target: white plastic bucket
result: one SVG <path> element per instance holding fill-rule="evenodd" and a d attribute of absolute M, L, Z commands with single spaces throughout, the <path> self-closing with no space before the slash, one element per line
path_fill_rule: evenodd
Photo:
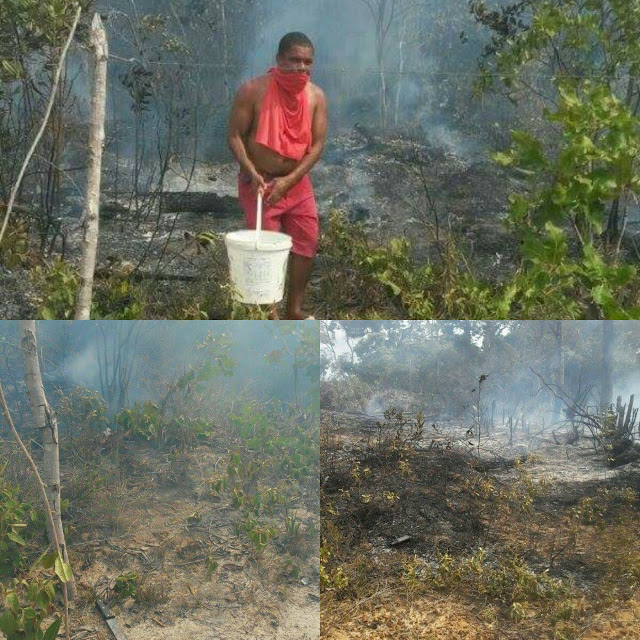
<path fill-rule="evenodd" d="M 225 240 L 230 266 L 230 275 L 236 300 L 246 304 L 273 304 L 283 300 L 288 258 L 292 245 L 291 236 L 282 233 L 261 230 L 262 216 L 262 197 L 258 195 L 258 206 L 256 230 L 244 230 L 232 232 L 225 235 Z"/>

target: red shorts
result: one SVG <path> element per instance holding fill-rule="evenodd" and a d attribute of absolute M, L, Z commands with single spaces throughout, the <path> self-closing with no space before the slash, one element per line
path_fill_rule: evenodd
<path fill-rule="evenodd" d="M 263 212 L 262 228 L 266 230 L 283 232 L 291 236 L 293 243 L 292 252 L 299 255 L 310 258 L 315 256 L 318 242 L 318 212 L 310 177 L 306 175 L 295 185 L 278 201 L 272 205 L 264 205 Z M 247 228 L 256 229 L 257 197 L 253 190 L 250 177 L 241 171 L 238 180 L 238 188 L 240 204 L 245 214 Z M 266 180 L 270 181 L 274 177 L 266 176 Z"/>

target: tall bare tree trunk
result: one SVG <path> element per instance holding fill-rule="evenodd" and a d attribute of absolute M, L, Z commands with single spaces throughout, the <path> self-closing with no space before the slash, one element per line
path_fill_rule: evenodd
<path fill-rule="evenodd" d="M 223 93 L 225 104 L 229 101 L 230 96 L 229 79 L 229 62 L 228 39 L 228 26 L 226 16 L 226 0 L 220 0 L 220 14 L 222 38 L 223 75 Z"/>
<path fill-rule="evenodd" d="M 601 410 L 604 411 L 611 405 L 613 396 L 612 374 L 613 360 L 614 330 L 613 322 L 604 320 L 602 324 L 603 337 L 602 346 L 601 389 Z"/>
<path fill-rule="evenodd" d="M 62 524 L 61 513 L 61 497 L 59 455 L 59 445 L 57 419 L 46 398 L 42 381 L 37 351 L 35 320 L 21 320 L 20 325 L 21 345 L 24 359 L 25 381 L 28 397 L 35 425 L 39 429 L 44 452 L 43 457 L 43 469 L 42 478 L 45 486 L 45 490 L 52 514 L 52 522 L 56 532 L 51 531 L 51 525 L 47 519 L 47 530 L 49 539 L 54 545 L 57 540 L 65 562 L 69 562 Z M 75 599 L 77 591 L 74 577 L 67 583 L 69 599 Z"/>
<path fill-rule="evenodd" d="M 380 112 L 380 125 L 382 130 L 386 130 L 388 114 L 387 97 L 387 91 L 385 71 L 384 48 L 384 35 L 379 33 L 378 38 L 377 51 L 377 55 L 379 78 L 379 90 Z"/>
<path fill-rule="evenodd" d="M 75 320 L 86 320 L 90 318 L 92 291 L 98 242 L 101 171 L 103 146 L 105 137 L 105 115 L 107 76 L 108 47 L 106 35 L 100 17 L 97 12 L 93 18 L 91 27 L 90 46 L 92 53 L 92 66 L 91 112 L 89 146 L 89 161 L 86 194 L 86 209 L 83 224 L 82 255 L 80 270 L 81 280 L 75 310 Z"/>
<path fill-rule="evenodd" d="M 404 51 L 407 28 L 407 18 L 405 14 L 402 20 L 402 26 L 398 45 L 399 53 L 399 57 L 398 78 L 396 86 L 394 121 L 395 126 L 397 127 L 399 123 L 399 114 L 401 93 L 402 91 L 403 77 L 405 66 L 405 58 Z"/>
<path fill-rule="evenodd" d="M 555 383 L 560 389 L 564 389 L 565 381 L 565 356 L 564 351 L 563 328 L 562 321 L 555 321 L 553 328 L 554 332 L 556 352 L 555 357 Z M 554 409 L 555 413 L 560 414 L 562 406 L 562 401 L 560 397 L 555 396 L 554 401 Z"/>
<path fill-rule="evenodd" d="M 388 122 L 388 112 L 387 91 L 385 71 L 385 60 L 384 56 L 386 39 L 390 28 L 393 23 L 397 6 L 397 0 L 361 0 L 367 6 L 375 24 L 375 48 L 377 64 L 377 73 L 379 81 L 379 104 L 380 126 L 382 130 L 386 129 Z"/>

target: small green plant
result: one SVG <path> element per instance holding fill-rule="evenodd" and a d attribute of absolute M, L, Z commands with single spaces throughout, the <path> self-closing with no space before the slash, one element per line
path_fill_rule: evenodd
<path fill-rule="evenodd" d="M 146 314 L 146 299 L 140 287 L 135 285 L 130 278 L 130 274 L 126 269 L 113 274 L 108 278 L 97 282 L 92 303 L 92 317 L 97 319 L 116 320 L 128 320 L 143 319 Z"/>
<path fill-rule="evenodd" d="M 41 555 L 26 574 L 13 580 L 11 589 L 0 582 L 0 589 L 4 602 L 4 611 L 0 616 L 0 631 L 10 640 L 55 640 L 63 619 L 57 614 L 54 620 L 44 631 L 42 624 L 51 613 L 55 612 L 54 601 L 56 586 L 69 581 L 73 575 L 70 565 L 66 563 L 56 551 Z"/>
<path fill-rule="evenodd" d="M 284 514 L 285 531 L 286 537 L 290 540 L 296 540 L 299 538 L 300 534 L 301 521 L 297 517 L 295 513 L 290 513 L 288 509 L 285 509 Z"/>
<path fill-rule="evenodd" d="M 19 498 L 17 488 L 5 482 L 3 474 L 5 468 L 0 468 L 0 578 L 14 575 L 23 566 L 25 541 L 23 535 L 27 525 L 27 518 L 34 517 L 29 504 L 22 502 Z"/>
<path fill-rule="evenodd" d="M 79 284 L 78 276 L 75 270 L 66 262 L 59 257 L 48 269 L 37 265 L 33 271 L 33 277 L 36 284 L 42 293 L 43 301 L 39 309 L 39 316 L 44 320 L 70 319 L 73 315 L 76 296 Z"/>
<path fill-rule="evenodd" d="M 7 229 L 5 235 L 0 243 L 0 264 L 10 269 L 12 269 L 26 265 L 29 259 L 29 226 L 26 220 L 19 218 L 15 218 Z"/>
<path fill-rule="evenodd" d="M 244 532 L 253 545 L 254 549 L 258 552 L 263 551 L 270 540 L 278 537 L 277 529 L 273 526 L 266 525 L 250 515 L 248 513 L 242 522 L 236 525 L 236 534 L 238 535 L 242 532 Z"/>
<path fill-rule="evenodd" d="M 210 479 L 211 485 L 211 490 L 214 494 L 219 495 L 226 490 L 227 486 L 227 476 L 215 476 Z"/>
<path fill-rule="evenodd" d="M 136 402 L 132 407 L 122 410 L 115 418 L 115 423 L 132 437 L 139 440 L 151 441 L 161 440 L 165 432 L 165 423 L 159 406 L 149 401 L 142 403 Z"/>
<path fill-rule="evenodd" d="M 54 580 L 38 574 L 30 579 L 14 580 L 13 588 L 9 589 L 0 584 L 0 589 L 7 609 L 0 615 L 0 631 L 5 634 L 7 640 L 55 640 L 62 623 L 62 617 L 56 616 L 53 622 L 44 630 L 42 626 L 44 619 L 51 613 L 55 593 Z"/>
<path fill-rule="evenodd" d="M 217 559 L 211 555 L 207 555 L 205 562 L 205 568 L 209 577 L 210 577 L 216 572 L 219 567 L 219 563 Z"/>
<path fill-rule="evenodd" d="M 123 598 L 130 597 L 136 598 L 140 584 L 140 576 L 134 572 L 128 572 L 125 574 L 121 574 L 115 578 L 114 592 Z"/>
<path fill-rule="evenodd" d="M 287 558 L 284 563 L 282 568 L 282 572 L 285 576 L 290 578 L 297 579 L 300 577 L 302 571 L 300 565 L 294 562 L 291 558 Z"/>

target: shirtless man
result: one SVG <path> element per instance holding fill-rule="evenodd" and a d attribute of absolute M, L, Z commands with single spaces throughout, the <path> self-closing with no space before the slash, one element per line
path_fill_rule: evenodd
<path fill-rule="evenodd" d="M 266 74 L 250 80 L 241 86 L 236 95 L 229 120 L 228 143 L 240 166 L 239 195 L 248 228 L 255 228 L 257 194 L 262 193 L 264 198 L 263 229 L 285 232 L 292 237 L 293 245 L 289 266 L 289 290 L 286 319 L 305 319 L 309 317 L 302 309 L 304 293 L 310 277 L 318 239 L 318 215 L 314 194 L 308 173 L 321 156 L 327 136 L 327 109 L 324 91 L 309 81 L 314 59 L 314 46 L 306 35 L 297 32 L 285 35 L 280 42 L 276 59 L 277 65 Z"/>

